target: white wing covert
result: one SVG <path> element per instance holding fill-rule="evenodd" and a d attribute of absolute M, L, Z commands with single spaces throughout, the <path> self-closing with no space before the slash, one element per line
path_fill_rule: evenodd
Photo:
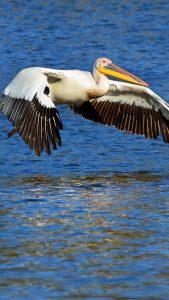
<path fill-rule="evenodd" d="M 119 129 L 128 133 L 140 134 L 150 138 L 155 139 L 161 134 L 163 138 L 164 142 L 169 143 L 169 105 L 157 95 L 148 88 L 138 85 L 119 82 L 110 81 L 110 86 L 109 91 L 103 96 L 86 102 L 81 105 L 73 105 L 69 107 L 75 112 L 79 114 L 86 118 L 99 123 L 105 124 L 109 126 L 113 126 Z"/>
<path fill-rule="evenodd" d="M 39 68 L 30 68 L 20 71 L 4 91 L 3 95 L 0 98 L 0 109 L 5 116 L 11 121 L 14 128 L 8 135 L 9 136 L 13 135 L 17 131 L 32 150 L 33 148 L 36 155 L 40 155 L 44 149 L 49 156 L 50 153 L 50 143 L 55 150 L 56 148 L 56 144 L 61 145 L 61 140 L 59 130 L 63 128 L 59 114 L 55 107 L 55 106 L 50 97 L 50 90 L 47 75 L 44 75 L 43 70 Z"/>

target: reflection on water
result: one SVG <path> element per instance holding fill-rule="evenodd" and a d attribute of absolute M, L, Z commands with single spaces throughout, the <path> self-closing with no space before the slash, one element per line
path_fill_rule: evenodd
<path fill-rule="evenodd" d="M 77 177 L 59 177 L 45 176 L 41 174 L 33 177 L 19 177 L 11 182 L 8 178 L 0 178 L 6 190 L 4 206 L 1 207 L 1 242 L 2 246 L 0 250 L 2 278 L 1 283 L 1 288 L 8 288 L 16 290 L 16 297 L 20 290 L 17 286 L 26 288 L 26 292 L 22 292 L 24 297 L 33 292 L 35 287 L 43 286 L 43 297 L 49 293 L 58 297 L 62 295 L 73 297 L 98 297 L 102 295 L 121 295 L 121 290 L 125 291 L 125 297 L 132 297 L 136 294 L 144 297 L 150 294 L 155 297 L 158 290 L 158 284 L 167 285 L 169 274 L 167 270 L 168 245 L 165 233 L 168 214 L 168 200 L 163 192 L 167 175 L 158 175 L 145 172 L 126 174 L 103 174 L 99 176 L 93 175 Z M 153 283 L 153 291 L 150 289 Z M 141 290 L 144 284 L 144 292 Z"/>
<path fill-rule="evenodd" d="M 129 190 L 132 195 L 132 198 L 142 195 L 144 190 L 145 192 L 148 185 L 153 186 L 153 193 L 155 194 L 161 189 L 161 185 L 169 176 L 168 174 L 152 174 L 148 172 L 143 172 L 131 173 L 115 173 L 113 174 L 105 172 L 100 172 L 100 176 L 95 174 L 86 176 L 79 176 L 57 177 L 40 174 L 35 176 L 28 177 L 19 177 L 11 181 L 10 179 L 3 176 L 0 178 L 0 182 L 3 186 L 5 190 L 10 192 L 6 192 L 6 197 L 11 197 L 10 190 L 16 189 L 21 191 L 21 193 L 18 193 L 18 199 L 28 200 L 26 195 L 31 193 L 31 197 L 35 197 L 34 199 L 30 199 L 31 201 L 36 200 L 42 200 L 41 196 L 42 196 L 48 192 L 50 197 L 45 200 L 52 199 L 56 197 L 56 193 L 61 197 L 63 191 L 65 196 L 65 192 L 69 198 L 73 196 L 74 200 L 82 199 L 85 200 L 98 200 L 104 199 L 104 203 L 106 197 L 115 197 L 116 193 L 119 201 L 119 194 L 123 197 L 123 194 L 119 193 L 121 190 L 125 193 L 125 186 L 127 190 L 126 196 L 129 197 Z M 17 195 L 15 195 L 14 199 L 17 199 Z M 146 183 L 145 187 L 142 183 Z M 148 194 L 151 191 L 147 190 Z"/>

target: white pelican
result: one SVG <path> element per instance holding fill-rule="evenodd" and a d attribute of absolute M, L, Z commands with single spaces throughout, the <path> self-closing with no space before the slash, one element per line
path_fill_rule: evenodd
<path fill-rule="evenodd" d="M 150 138 L 155 139 L 161 134 L 164 142 L 169 143 L 169 105 L 151 90 L 148 88 L 146 83 L 137 77 L 113 64 L 112 61 L 106 58 L 100 58 L 95 61 L 93 71 L 93 75 L 88 72 L 77 70 L 59 70 L 37 67 L 28 68 L 20 71 L 7 87 L 0 98 L 0 109 L 5 116 L 11 121 L 14 128 L 8 134 L 9 137 L 18 132 L 23 139 L 38 156 L 45 150 L 48 155 L 51 153 L 50 147 L 56 150 L 57 144 L 61 146 L 61 140 L 59 130 L 63 128 L 62 122 L 59 113 L 54 105 L 62 104 L 66 104 L 76 113 L 95 122 L 117 127 L 120 130 L 130 133 L 140 134 Z M 112 76 L 128 82 L 121 82 L 109 80 L 106 76 Z"/>

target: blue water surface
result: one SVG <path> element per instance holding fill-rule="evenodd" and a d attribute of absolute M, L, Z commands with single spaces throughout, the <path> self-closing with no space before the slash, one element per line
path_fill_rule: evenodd
<path fill-rule="evenodd" d="M 70 299 L 168 299 L 169 291 L 169 146 L 159 141 L 148 140 L 138 136 L 121 133 L 115 129 L 92 123 L 76 115 L 65 107 L 59 109 L 65 129 L 61 132 L 63 145 L 49 157 L 44 154 L 38 159 L 17 135 L 9 139 L 6 137 L 12 124 L 0 113 L 0 295 L 0 299 L 55 299 L 66 297 Z M 92 71 L 93 62 L 98 57 L 108 56 L 117 64 L 149 82 L 152 89 L 163 98 L 169 101 L 169 37 L 169 1 L 148 1 L 96 1 L 80 0 L 76 1 L 8 0 L 0 0 L 0 69 L 1 73 L 0 90 L 2 91 L 20 69 L 31 66 L 41 66 L 59 69 L 79 69 Z"/>

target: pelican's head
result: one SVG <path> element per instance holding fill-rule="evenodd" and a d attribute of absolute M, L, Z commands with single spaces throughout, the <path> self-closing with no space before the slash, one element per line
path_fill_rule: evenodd
<path fill-rule="evenodd" d="M 106 58 L 99 58 L 95 61 L 94 68 L 99 72 L 108 76 L 112 76 L 125 81 L 136 84 L 148 87 L 148 84 L 139 78 L 132 74 L 122 69 L 114 64 L 113 63 L 110 59 Z"/>

